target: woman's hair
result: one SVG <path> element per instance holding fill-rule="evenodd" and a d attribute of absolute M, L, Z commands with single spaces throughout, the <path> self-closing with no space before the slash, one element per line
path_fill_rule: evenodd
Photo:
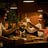
<path fill-rule="evenodd" d="M 4 17 L 6 12 L 3 8 L 0 8 L 0 18 Z"/>

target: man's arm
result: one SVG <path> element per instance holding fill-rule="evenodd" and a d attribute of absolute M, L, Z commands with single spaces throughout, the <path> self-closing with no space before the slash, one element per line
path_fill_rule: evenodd
<path fill-rule="evenodd" d="M 28 23 L 31 25 L 38 31 L 44 32 L 45 31 L 41 30 L 30 22 Z"/>

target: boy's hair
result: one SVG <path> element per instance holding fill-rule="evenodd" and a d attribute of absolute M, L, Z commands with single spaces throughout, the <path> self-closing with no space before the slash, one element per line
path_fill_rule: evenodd
<path fill-rule="evenodd" d="M 0 18 L 3 18 L 5 15 L 6 11 L 2 8 L 0 8 Z"/>

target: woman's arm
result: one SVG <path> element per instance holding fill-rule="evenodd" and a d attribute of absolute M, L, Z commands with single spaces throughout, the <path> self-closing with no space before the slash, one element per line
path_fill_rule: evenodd
<path fill-rule="evenodd" d="M 5 35 L 7 35 L 13 33 L 16 29 L 17 28 L 13 28 L 6 30 L 7 29 L 3 30 L 3 31 Z"/>
<path fill-rule="evenodd" d="M 6 35 L 13 33 L 16 29 L 16 27 L 12 27 L 11 29 L 6 29 L 2 24 L 3 33 Z"/>

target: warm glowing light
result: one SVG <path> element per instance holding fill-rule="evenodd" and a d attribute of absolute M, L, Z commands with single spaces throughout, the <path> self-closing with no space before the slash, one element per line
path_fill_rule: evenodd
<path fill-rule="evenodd" d="M 10 7 L 10 9 L 17 9 L 17 7 Z"/>
<path fill-rule="evenodd" d="M 43 10 L 36 10 L 39 12 L 43 12 Z"/>
<path fill-rule="evenodd" d="M 30 1 L 22 1 L 27 3 L 31 2 L 34 2 L 34 0 Z"/>

